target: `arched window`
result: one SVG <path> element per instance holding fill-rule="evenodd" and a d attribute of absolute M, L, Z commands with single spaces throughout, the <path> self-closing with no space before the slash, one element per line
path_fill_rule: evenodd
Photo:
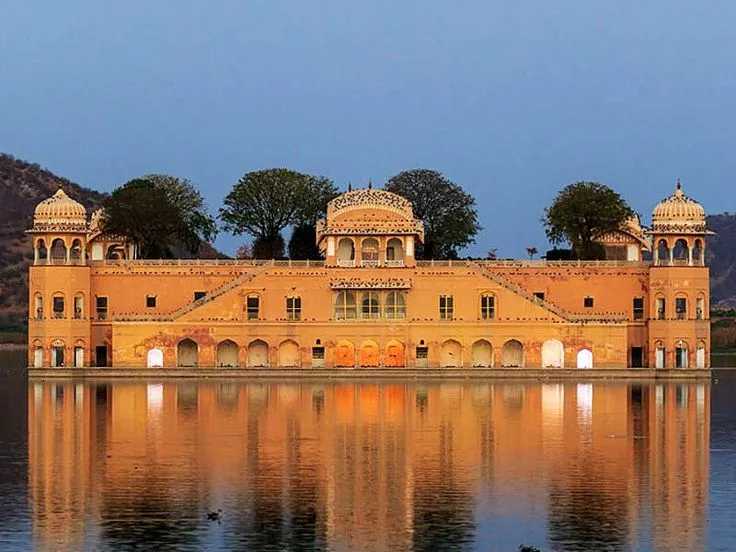
<path fill-rule="evenodd" d="M 704 254 L 704 250 L 702 242 L 700 239 L 696 239 L 694 243 L 693 251 L 692 252 L 693 264 L 697 266 L 705 266 Z"/>
<path fill-rule="evenodd" d="M 37 243 L 37 258 L 40 264 L 48 264 L 48 251 L 44 239 L 39 239 Z"/>
<path fill-rule="evenodd" d="M 384 316 L 389 319 L 402 319 L 406 318 L 406 304 L 404 294 L 398 291 L 391 291 L 386 294 L 386 298 L 384 308 Z"/>
<path fill-rule="evenodd" d="M 53 240 L 51 248 L 51 260 L 52 264 L 65 264 L 67 260 L 67 250 L 66 246 L 64 242 L 61 238 L 57 238 Z"/>
<path fill-rule="evenodd" d="M 357 316 L 356 300 L 355 295 L 353 292 L 343 290 L 337 293 L 335 301 L 335 318 L 338 320 L 351 319 L 355 319 Z"/>
<path fill-rule="evenodd" d="M 495 318 L 495 312 L 496 307 L 495 302 L 495 296 L 492 294 L 483 294 L 480 298 L 481 319 L 486 320 L 491 320 Z"/>
<path fill-rule="evenodd" d="M 666 304 L 665 297 L 661 295 L 656 297 L 656 305 L 657 319 L 662 320 L 666 319 Z"/>
<path fill-rule="evenodd" d="M 363 240 L 361 247 L 361 261 L 363 266 L 378 266 L 379 262 L 379 242 L 374 238 L 367 238 Z"/>
<path fill-rule="evenodd" d="M 380 305 L 378 293 L 374 292 L 367 292 L 363 294 L 361 302 L 361 318 L 380 318 Z"/>
<path fill-rule="evenodd" d="M 688 345 L 686 341 L 680 339 L 675 342 L 675 368 L 689 368 L 688 349 Z"/>
<path fill-rule="evenodd" d="M 686 295 L 678 295 L 675 299 L 675 311 L 676 319 L 681 320 L 687 319 L 688 307 L 688 301 Z"/>
<path fill-rule="evenodd" d="M 83 294 L 77 294 L 74 299 L 74 308 L 73 319 L 82 319 L 84 314 L 84 298 Z"/>
<path fill-rule="evenodd" d="M 65 316 L 65 300 L 64 295 L 60 293 L 55 293 L 52 299 L 52 317 L 55 319 L 63 319 Z"/>
<path fill-rule="evenodd" d="M 43 298 L 41 294 L 37 293 L 34 297 L 34 315 L 37 320 L 40 320 L 44 317 Z"/>
<path fill-rule="evenodd" d="M 353 240 L 349 238 L 341 238 L 338 243 L 337 256 L 338 266 L 354 266 L 355 262 L 355 248 Z"/>
<path fill-rule="evenodd" d="M 83 263 L 84 258 L 82 248 L 82 243 L 80 239 L 74 239 L 70 251 L 70 256 L 72 263 L 78 265 Z"/>
<path fill-rule="evenodd" d="M 386 248 L 386 266 L 404 266 L 403 246 L 401 240 L 398 238 L 392 238 L 388 240 Z"/>
<path fill-rule="evenodd" d="M 675 243 L 673 250 L 673 260 L 676 265 L 687 265 L 689 260 L 689 248 L 687 243 L 685 239 L 678 239 Z"/>
<path fill-rule="evenodd" d="M 702 295 L 696 298 L 696 319 L 701 320 L 705 318 L 705 299 Z"/>
<path fill-rule="evenodd" d="M 670 254 L 668 245 L 666 240 L 662 239 L 658 243 L 656 251 L 657 257 L 657 263 L 660 265 L 669 265 L 669 256 Z"/>

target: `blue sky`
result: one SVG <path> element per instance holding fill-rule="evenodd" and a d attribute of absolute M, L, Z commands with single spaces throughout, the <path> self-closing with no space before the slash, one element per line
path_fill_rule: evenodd
<path fill-rule="evenodd" d="M 484 229 L 467 253 L 481 255 L 493 246 L 501 257 L 523 257 L 527 246 L 547 247 L 539 219 L 559 188 L 575 180 L 598 180 L 615 188 L 648 220 L 655 203 L 672 192 L 676 178 L 681 178 L 685 192 L 701 201 L 709 212 L 735 211 L 736 135 L 736 4 L 733 0 L 497 1 L 374 0 L 370 1 L 194 0 L 65 0 L 7 0 L 0 16 L 0 150 L 39 164 L 88 187 L 109 191 L 132 177 L 154 171 L 189 177 L 205 194 L 213 212 L 243 172 L 277 166 L 328 176 L 343 188 L 372 180 L 377 185 L 401 170 L 419 167 L 439 169 L 476 197 Z M 216 244 L 231 254 L 242 239 L 222 235 Z"/>

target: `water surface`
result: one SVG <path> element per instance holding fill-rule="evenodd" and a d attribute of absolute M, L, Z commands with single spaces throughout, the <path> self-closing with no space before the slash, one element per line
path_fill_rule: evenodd
<path fill-rule="evenodd" d="M 438 383 L 396 382 L 246 383 L 241 381 L 36 383 L 17 375 L 0 376 L 0 549 L 77 550 L 453 550 L 512 551 L 524 542 L 544 550 L 731 550 L 736 539 L 733 521 L 736 454 L 736 378 L 723 371 L 712 386 L 708 382 L 633 384 L 622 382 L 516 382 Z M 207 514 L 220 509 L 221 520 L 209 520 Z"/>

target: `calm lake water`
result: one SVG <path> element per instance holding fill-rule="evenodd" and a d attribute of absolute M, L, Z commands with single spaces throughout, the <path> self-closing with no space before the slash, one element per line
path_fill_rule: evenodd
<path fill-rule="evenodd" d="M 19 374 L 24 355 L 0 355 L 0 550 L 450 550 L 515 551 L 523 543 L 547 550 L 735 550 L 736 543 L 736 372 L 718 371 L 712 383 L 547 383 L 535 381 L 458 383 L 376 382 L 247 383 L 239 381 L 155 382 L 29 383 Z M 210 520 L 206 514 L 221 509 L 220 519 Z"/>

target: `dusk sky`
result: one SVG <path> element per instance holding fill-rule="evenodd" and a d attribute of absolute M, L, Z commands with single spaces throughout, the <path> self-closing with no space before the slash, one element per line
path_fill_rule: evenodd
<path fill-rule="evenodd" d="M 527 246 L 548 247 L 539 218 L 560 187 L 577 180 L 598 180 L 620 192 L 648 223 L 653 205 L 673 191 L 677 177 L 687 194 L 702 202 L 709 213 L 736 211 L 736 30 L 736 4 L 733 0 L 499 1 L 374 0 L 370 1 L 193 0 L 119 1 L 114 0 L 18 1 L 4 1 L 0 16 L 0 150 L 39 164 L 86 187 L 109 191 L 135 176 L 160 171 L 190 178 L 204 193 L 213 212 L 244 171 L 283 166 L 332 178 L 340 188 L 365 185 L 370 177 L 376 186 L 403 169 L 437 168 L 476 197 L 484 230 L 466 253 L 479 256 L 496 247 L 500 257 L 524 257 Z M 243 239 L 221 235 L 216 244 L 230 254 Z"/>

